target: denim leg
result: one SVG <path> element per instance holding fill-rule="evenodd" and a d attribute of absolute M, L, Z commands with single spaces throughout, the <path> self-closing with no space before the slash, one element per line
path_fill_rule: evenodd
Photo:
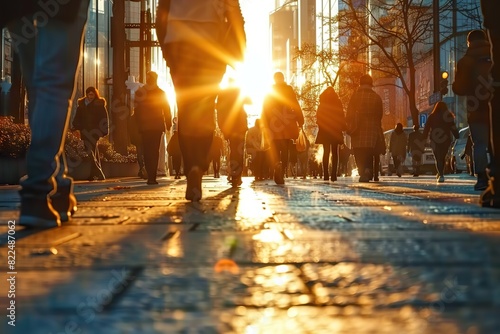
<path fill-rule="evenodd" d="M 31 144 L 27 154 L 27 177 L 21 181 L 22 194 L 47 194 L 52 192 L 56 189 L 55 176 L 62 179 L 65 167 L 60 168 L 60 164 L 65 163 L 65 159 L 61 159 L 66 131 L 68 126 L 74 83 L 79 62 L 84 30 L 88 9 L 88 1 L 82 1 L 80 13 L 74 22 L 66 23 L 56 20 L 49 20 L 43 25 L 37 28 L 36 36 L 20 40 L 14 44 L 20 55 L 23 74 L 26 79 L 29 101 L 29 120 L 31 131 Z M 22 24 L 11 28 L 22 37 Z"/>
<path fill-rule="evenodd" d="M 470 122 L 469 127 L 472 139 L 473 145 L 472 149 L 473 153 L 473 157 L 475 170 L 476 173 L 485 173 L 486 168 L 488 163 L 488 155 L 487 155 L 489 136 L 489 124 Z"/>

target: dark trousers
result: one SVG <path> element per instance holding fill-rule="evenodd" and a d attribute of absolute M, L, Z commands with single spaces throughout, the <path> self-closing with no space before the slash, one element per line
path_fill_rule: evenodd
<path fill-rule="evenodd" d="M 171 155 L 172 161 L 172 165 L 174 172 L 176 176 L 180 176 L 182 161 L 182 156 L 179 154 L 173 154 L 175 155 Z"/>
<path fill-rule="evenodd" d="M 159 156 L 159 152 L 160 142 L 163 131 L 149 131 L 141 133 L 144 151 L 144 160 L 145 166 L 148 176 L 148 181 L 156 181 L 157 171 Z"/>
<path fill-rule="evenodd" d="M 241 136 L 231 136 L 227 139 L 229 139 L 229 146 L 230 150 L 229 157 L 230 161 L 229 162 L 231 176 L 236 177 L 241 177 L 243 169 L 244 163 L 244 144 L 245 139 Z"/>
<path fill-rule="evenodd" d="M 361 178 L 368 180 L 372 178 L 373 159 L 374 153 L 373 155 L 374 148 L 361 147 L 363 148 L 353 148 L 354 155 L 358 169 L 358 172 Z"/>
<path fill-rule="evenodd" d="M 323 156 L 322 160 L 323 164 L 323 173 L 325 178 L 328 178 L 330 174 L 332 177 L 336 177 L 337 173 L 338 163 L 338 150 L 339 146 L 338 143 L 331 143 L 327 144 L 323 144 Z M 331 173 L 329 173 L 330 157 L 330 151 L 331 153 L 331 167 L 332 165 Z"/>
<path fill-rule="evenodd" d="M 439 176 L 444 176 L 445 160 L 451 144 L 451 140 L 447 140 L 447 141 L 438 144 L 434 143 L 431 143 L 432 150 L 435 157 L 435 161 L 437 171 Z"/>
<path fill-rule="evenodd" d="M 373 178 L 376 179 L 379 177 L 380 169 L 380 154 L 376 153 L 373 156 Z"/>
<path fill-rule="evenodd" d="M 215 128 L 215 101 L 219 88 L 219 84 L 225 72 L 226 64 L 203 45 L 192 42 L 176 42 L 168 44 L 167 48 L 166 60 L 175 89 L 178 109 L 178 121 L 179 143 L 182 154 L 185 174 L 188 175 L 193 167 L 198 167 L 203 171 L 208 170 L 210 149 Z"/>
<path fill-rule="evenodd" d="M 270 149 L 271 163 L 271 168 L 276 168 L 277 163 L 281 162 L 282 167 L 282 171 L 285 172 L 288 165 L 289 157 L 290 145 L 292 145 L 292 141 L 289 139 L 275 139 L 277 140 L 272 140 Z"/>

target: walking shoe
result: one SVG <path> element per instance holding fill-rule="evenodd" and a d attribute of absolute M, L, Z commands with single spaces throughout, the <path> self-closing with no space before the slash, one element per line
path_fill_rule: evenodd
<path fill-rule="evenodd" d="M 488 186 L 481 195 L 480 198 L 479 202 L 480 206 L 484 207 L 495 208 L 500 208 L 500 194 L 496 193 L 494 187 L 494 180 L 495 180 L 493 176 L 490 176 L 488 183 Z"/>
<path fill-rule="evenodd" d="M 485 190 L 488 186 L 488 178 L 485 172 L 483 172 L 477 174 L 477 181 L 475 185 L 474 186 L 474 190 L 478 191 L 481 190 Z"/>
<path fill-rule="evenodd" d="M 59 227 L 61 224 L 61 219 L 59 213 L 54 209 L 48 196 L 25 196 L 21 195 L 21 203 L 19 225 L 31 228 L 46 228 Z"/>
<path fill-rule="evenodd" d="M 147 183 L 147 185 L 156 185 L 159 183 L 155 180 L 148 180 Z"/>
<path fill-rule="evenodd" d="M 69 221 L 72 216 L 73 216 L 77 209 L 77 201 L 75 196 L 72 191 L 73 187 L 71 186 L 64 186 L 58 188 L 56 193 L 50 197 L 52 206 L 58 213 L 60 217 L 61 222 L 65 222 Z"/>
<path fill-rule="evenodd" d="M 277 163 L 274 169 L 274 180 L 276 184 L 281 185 L 285 183 L 284 178 L 284 174 L 282 168 L 281 162 L 279 163 Z"/>
<path fill-rule="evenodd" d="M 241 176 L 233 176 L 231 180 L 231 184 L 233 188 L 235 188 L 242 185 L 242 181 Z"/>
<path fill-rule="evenodd" d="M 202 189 L 201 185 L 202 181 L 202 170 L 196 166 L 191 168 L 191 169 L 187 175 L 187 180 L 186 193 L 185 198 L 190 201 L 197 202 L 201 200 L 202 196 Z"/>
<path fill-rule="evenodd" d="M 438 177 L 437 180 L 438 183 L 443 183 L 445 180 L 444 175 L 443 177 L 442 175 Z"/>

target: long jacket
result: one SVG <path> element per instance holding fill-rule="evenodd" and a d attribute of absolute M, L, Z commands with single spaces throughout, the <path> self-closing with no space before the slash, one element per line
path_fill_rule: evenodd
<path fill-rule="evenodd" d="M 348 133 L 351 137 L 351 148 L 375 148 L 377 143 L 381 138 L 381 134 L 382 130 L 381 126 L 381 122 L 383 114 L 383 105 L 380 96 L 374 91 L 370 85 L 361 85 L 351 98 L 347 110 L 346 117 Z"/>
<path fill-rule="evenodd" d="M 96 142 L 99 137 L 107 136 L 109 129 L 108 113 L 106 107 L 106 101 L 102 98 L 95 98 L 92 102 L 88 103 L 85 97 L 78 99 L 77 108 L 72 124 L 72 130 L 80 130 L 82 139 L 94 138 Z"/>
<path fill-rule="evenodd" d="M 157 86 L 151 86 L 145 85 L 137 90 L 135 94 L 135 106 L 134 115 L 135 115 L 139 132 L 156 131 L 162 132 L 166 130 L 170 130 L 172 123 L 170 107 L 167 100 L 165 92 Z"/>
<path fill-rule="evenodd" d="M 402 130 L 400 131 L 396 130 L 391 134 L 390 138 L 390 142 L 389 149 L 390 151 L 393 156 L 403 156 L 403 158 L 406 154 L 407 148 L 407 138 L 406 133 Z"/>
<path fill-rule="evenodd" d="M 489 101 L 492 96 L 493 89 L 492 89 L 490 72 L 492 65 L 492 61 L 490 55 L 490 43 L 486 40 L 476 40 L 471 42 L 464 56 L 458 61 L 455 73 L 455 79 L 452 85 L 452 89 L 454 93 L 460 96 L 467 96 L 467 117 L 468 123 L 477 122 L 487 124 L 489 123 Z"/>
<path fill-rule="evenodd" d="M 295 92 L 291 86 L 285 83 L 280 84 L 275 84 L 273 87 L 273 92 L 267 96 L 264 100 L 263 108 L 261 118 L 262 123 L 265 130 L 265 135 L 269 140 L 290 139 L 297 139 L 299 134 L 299 127 L 302 127 L 304 123 L 304 118 L 298 101 Z"/>
<path fill-rule="evenodd" d="M 449 146 L 454 136 L 455 138 L 459 138 L 459 133 L 457 128 L 455 124 L 455 118 L 453 114 L 448 110 L 445 112 L 439 112 L 431 113 L 428 117 L 427 121 L 424 128 L 423 135 L 425 139 L 429 136 L 432 147 L 439 146 Z"/>
<path fill-rule="evenodd" d="M 343 133 L 346 129 L 346 122 L 343 107 L 339 97 L 332 87 L 327 87 L 321 94 L 319 98 L 319 105 L 316 113 L 318 129 L 318 134 L 316 140 L 316 144 L 340 144 L 344 142 Z"/>
<path fill-rule="evenodd" d="M 426 138 L 420 130 L 418 130 L 410 133 L 408 136 L 407 150 L 409 153 L 416 154 L 422 154 L 425 150 Z"/>

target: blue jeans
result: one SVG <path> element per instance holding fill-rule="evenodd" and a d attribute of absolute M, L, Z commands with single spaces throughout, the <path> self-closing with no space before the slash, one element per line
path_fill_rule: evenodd
<path fill-rule="evenodd" d="M 489 135 L 489 124 L 470 122 L 469 126 L 471 137 L 473 143 L 472 150 L 473 154 L 474 168 L 476 173 L 485 173 L 486 168 L 488 164 L 488 147 L 490 138 Z"/>
<path fill-rule="evenodd" d="M 27 153 L 27 177 L 23 178 L 20 183 L 22 187 L 21 195 L 44 196 L 55 193 L 58 186 L 67 186 L 71 184 L 71 178 L 66 177 L 67 169 L 66 160 L 64 154 L 64 145 L 74 94 L 74 84 L 79 63 L 85 25 L 87 19 L 89 0 L 82 0 L 78 15 L 73 22 L 67 22 L 54 19 L 48 19 L 36 28 L 36 33 L 29 34 L 26 21 L 14 22 L 8 27 L 11 35 L 21 37 L 13 40 L 13 44 L 20 57 L 22 73 L 25 80 L 29 103 L 28 105 L 29 123 L 31 130 L 31 144 Z"/>

